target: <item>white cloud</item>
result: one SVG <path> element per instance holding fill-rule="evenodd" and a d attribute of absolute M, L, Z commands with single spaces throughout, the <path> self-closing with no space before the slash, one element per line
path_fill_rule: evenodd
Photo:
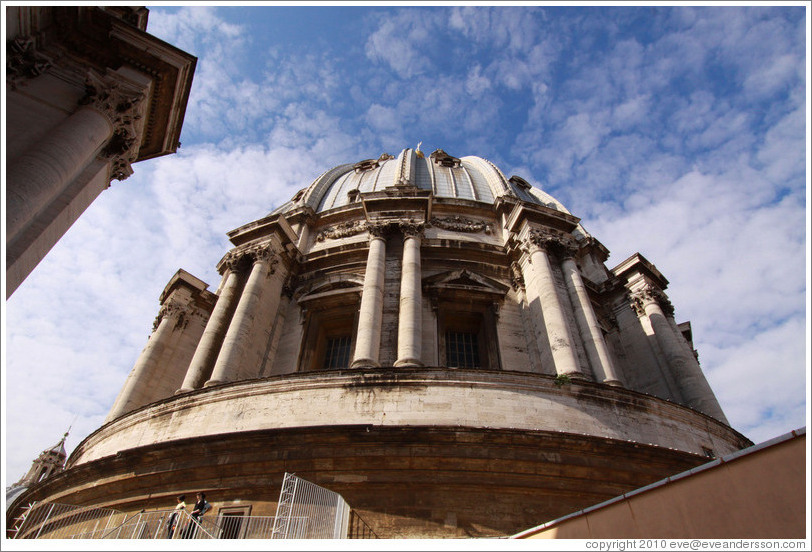
<path fill-rule="evenodd" d="M 430 40 L 432 28 L 436 26 L 436 20 L 432 15 L 432 11 L 412 10 L 402 10 L 392 15 L 382 17 L 378 28 L 368 38 L 366 42 L 366 55 L 372 61 L 385 63 L 402 78 L 410 78 L 430 70 L 432 66 L 429 54 L 433 45 Z"/>

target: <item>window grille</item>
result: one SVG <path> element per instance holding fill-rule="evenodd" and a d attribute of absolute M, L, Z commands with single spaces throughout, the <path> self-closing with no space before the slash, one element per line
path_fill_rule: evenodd
<path fill-rule="evenodd" d="M 341 336 L 327 339 L 324 365 L 324 369 L 334 369 L 347 368 L 350 362 L 351 342 L 350 336 Z"/>
<path fill-rule="evenodd" d="M 448 367 L 465 368 L 480 368 L 480 361 L 477 334 L 473 333 L 453 332 L 446 332 L 446 358 Z"/>

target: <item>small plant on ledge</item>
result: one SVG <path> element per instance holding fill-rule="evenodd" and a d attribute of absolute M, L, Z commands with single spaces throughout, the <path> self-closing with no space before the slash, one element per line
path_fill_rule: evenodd
<path fill-rule="evenodd" d="M 554 381 L 555 385 L 560 387 L 566 384 L 571 384 L 571 380 L 569 376 L 566 374 L 560 374 L 556 376 Z"/>

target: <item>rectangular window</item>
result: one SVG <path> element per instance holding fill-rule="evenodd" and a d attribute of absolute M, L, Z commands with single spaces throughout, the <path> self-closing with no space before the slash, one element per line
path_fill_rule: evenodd
<path fill-rule="evenodd" d="M 480 361 L 477 334 L 473 333 L 454 332 L 450 331 L 446 333 L 446 358 L 448 367 L 465 368 L 480 368 Z"/>
<path fill-rule="evenodd" d="M 335 369 L 348 368 L 350 363 L 351 341 L 351 336 L 341 336 L 339 337 L 327 338 L 323 369 Z"/>

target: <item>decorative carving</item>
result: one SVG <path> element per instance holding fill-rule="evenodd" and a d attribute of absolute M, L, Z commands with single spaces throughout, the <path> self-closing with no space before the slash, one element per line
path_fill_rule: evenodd
<path fill-rule="evenodd" d="M 511 264 L 511 276 L 510 280 L 512 288 L 516 291 L 520 289 L 524 289 L 525 285 L 523 275 L 521 269 L 519 265 L 515 260 Z"/>
<path fill-rule="evenodd" d="M 530 231 L 527 239 L 529 248 L 532 249 L 532 246 L 538 247 L 563 259 L 572 257 L 578 252 L 578 246 L 574 239 L 568 237 L 561 233 L 556 233 L 546 230 L 538 230 L 534 229 Z"/>
<path fill-rule="evenodd" d="M 366 222 L 352 221 L 341 223 L 326 228 L 317 234 L 316 241 L 321 242 L 328 238 L 333 239 L 338 239 L 353 236 L 365 231 L 368 226 Z"/>
<path fill-rule="evenodd" d="M 645 306 L 651 303 L 657 303 L 668 317 L 673 317 L 674 309 L 672 304 L 663 291 L 647 284 L 647 285 L 629 294 L 630 304 L 631 308 L 635 311 L 638 316 L 645 314 Z"/>
<path fill-rule="evenodd" d="M 7 82 L 12 90 L 16 90 L 18 85 L 24 85 L 24 80 L 33 78 L 42 74 L 50 67 L 52 63 L 51 59 L 37 52 L 35 47 L 34 40 L 30 37 L 21 36 L 14 39 L 7 43 Z"/>
<path fill-rule="evenodd" d="M 435 217 L 430 220 L 430 224 L 447 230 L 472 233 L 483 232 L 487 234 L 492 234 L 492 228 L 490 224 L 481 221 L 477 221 L 458 216 L 451 217 Z"/>
<path fill-rule="evenodd" d="M 127 90 L 117 82 L 111 79 L 103 79 L 93 71 L 89 71 L 85 83 L 85 96 L 79 101 L 80 105 L 89 105 L 103 114 L 110 120 L 114 128 L 113 135 L 100 155 L 104 158 L 112 159 L 111 179 L 123 180 L 129 177 L 133 172 L 130 164 L 135 161 L 137 154 L 136 144 L 138 136 L 136 125 L 142 116 L 142 106 L 145 96 L 141 91 Z"/>
<path fill-rule="evenodd" d="M 298 285 L 298 278 L 292 274 L 289 278 L 287 278 L 282 288 L 282 292 L 285 296 L 289 298 L 293 298 L 296 288 Z"/>

